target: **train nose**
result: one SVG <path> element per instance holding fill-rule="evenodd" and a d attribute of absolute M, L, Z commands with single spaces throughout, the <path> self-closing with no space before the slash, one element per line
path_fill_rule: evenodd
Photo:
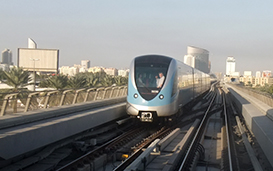
<path fill-rule="evenodd" d="M 141 115 L 140 120 L 143 122 L 152 122 L 153 120 L 153 116 L 151 112 L 141 112 L 141 113 L 140 117 Z"/>

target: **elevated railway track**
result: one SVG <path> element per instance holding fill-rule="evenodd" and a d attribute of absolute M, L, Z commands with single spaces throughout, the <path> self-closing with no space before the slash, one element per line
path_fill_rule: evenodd
<path fill-rule="evenodd" d="M 252 139 L 251 134 L 244 125 L 243 119 L 234 106 L 230 99 L 228 90 L 216 85 L 210 92 L 194 103 L 191 107 L 187 106 L 187 111 L 182 117 L 171 124 L 162 124 L 154 125 L 148 124 L 134 125 L 130 119 L 119 120 L 118 118 L 114 119 L 116 122 L 109 121 L 105 124 L 101 124 L 94 128 L 89 129 L 67 139 L 63 139 L 56 144 L 52 144 L 35 152 L 27 157 L 22 157 L 16 161 L 8 161 L 0 170 L 31 170 L 39 168 L 39 170 L 76 170 L 80 171 L 85 170 L 145 170 L 153 171 L 164 170 L 194 170 L 203 169 L 226 170 L 268 170 L 272 169 L 268 161 L 259 152 L 259 160 L 256 153 L 259 149 L 253 149 L 251 143 L 247 145 L 248 139 Z M 120 98 L 121 102 L 116 104 L 124 104 Z M 18 165 L 25 163 L 24 167 Z M 100 108 L 106 108 L 101 104 Z M 5 129 L 9 129 L 12 127 L 6 127 Z"/>

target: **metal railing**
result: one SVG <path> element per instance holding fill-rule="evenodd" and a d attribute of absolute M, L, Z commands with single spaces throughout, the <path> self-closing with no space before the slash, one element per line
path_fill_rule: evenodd
<path fill-rule="evenodd" d="M 273 107 L 273 100 L 272 96 L 269 95 L 265 93 L 254 90 L 240 85 L 230 84 L 229 85 L 233 86 L 237 86 L 235 87 L 241 90 L 239 91 L 243 91 L 243 92 L 248 94 L 248 95 L 252 96 L 266 104 L 272 107 Z"/>
<path fill-rule="evenodd" d="M 0 100 L 0 107 L 1 111 L 0 116 L 5 116 L 3 115 L 9 114 L 20 113 L 39 109 L 46 108 L 50 108 L 58 106 L 69 105 L 90 101 L 102 100 L 112 98 L 119 97 L 127 95 L 127 86 L 120 86 L 118 87 L 107 87 L 83 89 L 79 89 L 75 90 L 71 89 L 67 90 L 42 91 L 36 92 L 30 92 L 22 91 L 22 92 L 6 94 L 2 100 Z"/>

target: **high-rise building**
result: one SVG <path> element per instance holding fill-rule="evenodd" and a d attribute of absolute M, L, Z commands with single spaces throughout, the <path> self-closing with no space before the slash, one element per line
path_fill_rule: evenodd
<path fill-rule="evenodd" d="M 201 71 L 206 73 L 210 73 L 209 53 L 210 52 L 205 49 L 200 48 L 192 46 L 188 46 L 187 49 L 187 55 L 184 56 L 184 63 L 193 67 Z"/>
<path fill-rule="evenodd" d="M 12 60 L 12 54 L 11 50 L 7 49 L 6 48 L 3 52 L 2 50 L 2 64 L 13 65 Z"/>
<path fill-rule="evenodd" d="M 184 63 L 194 68 L 195 66 L 195 57 L 191 55 L 185 55 L 184 58 Z"/>
<path fill-rule="evenodd" d="M 230 76 L 234 74 L 233 73 L 235 72 L 235 58 L 233 57 L 228 57 L 226 61 L 226 75 Z"/>
<path fill-rule="evenodd" d="M 28 38 L 28 48 L 32 48 L 36 49 L 37 47 L 37 45 L 35 41 L 30 38 Z"/>
<path fill-rule="evenodd" d="M 87 71 L 90 67 L 90 60 L 82 60 L 81 63 L 82 68 L 86 69 Z"/>

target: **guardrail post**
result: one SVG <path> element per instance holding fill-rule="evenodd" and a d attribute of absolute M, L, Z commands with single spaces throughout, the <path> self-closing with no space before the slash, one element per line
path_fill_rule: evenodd
<path fill-rule="evenodd" d="M 51 91 L 53 92 L 48 92 L 46 98 L 44 106 L 44 108 L 48 108 L 47 107 L 49 100 L 50 96 L 55 93 L 60 92 L 58 91 Z"/>
<path fill-rule="evenodd" d="M 116 97 L 119 97 L 120 95 L 120 94 L 122 87 L 118 87 L 118 91 Z"/>
<path fill-rule="evenodd" d="M 67 93 L 72 91 L 74 90 L 69 89 L 71 90 L 65 90 L 62 94 L 61 100 L 60 101 L 60 105 L 58 106 L 62 106 L 63 104 Z"/>
<path fill-rule="evenodd" d="M 10 98 L 18 95 L 18 93 L 11 93 L 13 94 L 9 94 L 5 96 L 3 104 L 1 110 L 1 116 L 4 116 L 5 114 L 8 103 L 8 102 Z M 16 100 L 18 99 L 13 99 Z"/>
<path fill-rule="evenodd" d="M 106 88 L 98 88 L 96 91 L 96 93 L 94 97 L 94 100 L 97 100 L 97 97 L 100 91 L 104 90 Z"/>
<path fill-rule="evenodd" d="M 76 90 L 74 98 L 72 104 L 75 104 L 77 100 L 77 98 L 79 94 L 79 92 L 86 90 L 85 88 L 77 90 Z"/>
<path fill-rule="evenodd" d="M 107 87 L 106 89 L 105 87 L 104 93 L 102 99 L 105 99 L 107 91 L 110 90 L 112 90 L 112 87 Z M 109 97 L 110 99 L 110 96 Z"/>
<path fill-rule="evenodd" d="M 126 85 L 124 88 L 124 94 L 122 95 L 127 96 L 127 92 L 128 88 Z"/>
<path fill-rule="evenodd" d="M 96 89 L 97 88 L 91 88 L 87 90 L 86 95 L 84 101 L 85 103 L 87 101 L 90 91 L 92 91 Z"/>
<path fill-rule="evenodd" d="M 41 92 L 33 92 L 35 93 L 30 93 L 28 96 L 26 104 L 24 111 L 25 112 L 27 112 L 29 108 L 31 100 L 33 96 L 38 94 Z"/>
<path fill-rule="evenodd" d="M 124 89 L 125 87 L 124 86 L 120 88 L 119 96 L 123 96 L 124 94 Z"/>
<path fill-rule="evenodd" d="M 113 87 L 110 95 L 110 98 L 112 98 L 115 90 L 119 88 L 117 87 Z M 116 96 L 117 96 L 117 95 L 116 94 Z"/>

